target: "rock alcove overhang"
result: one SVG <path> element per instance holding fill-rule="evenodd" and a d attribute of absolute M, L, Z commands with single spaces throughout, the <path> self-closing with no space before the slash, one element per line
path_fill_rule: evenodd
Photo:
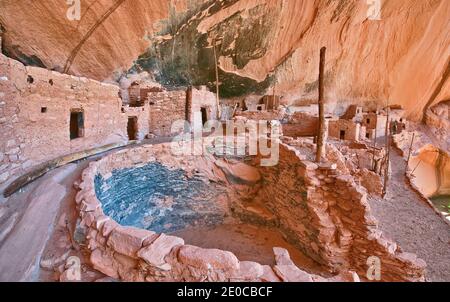
<path fill-rule="evenodd" d="M 175 89 L 181 87 L 206 85 L 212 91 L 216 92 L 215 58 L 212 37 L 218 40 L 216 47 L 217 57 L 223 57 L 230 58 L 235 66 L 240 69 L 244 68 L 251 60 L 255 60 L 264 56 L 268 50 L 271 37 L 275 34 L 276 27 L 274 23 L 279 12 L 276 10 L 268 12 L 265 5 L 259 5 L 249 10 L 247 19 L 237 12 L 205 33 L 199 32 L 198 26 L 206 17 L 237 2 L 233 0 L 231 1 L 216 2 L 209 3 L 208 14 L 197 17 L 194 13 L 180 21 L 174 16 L 175 21 L 169 22 L 164 30 L 157 34 L 157 36 L 171 36 L 167 39 L 153 43 L 149 49 L 136 60 L 129 73 L 150 72 L 159 83 L 169 89 Z M 274 73 L 268 74 L 264 80 L 260 81 L 231 72 L 227 72 L 219 67 L 220 96 L 224 98 L 238 97 L 254 93 L 263 94 L 274 82 Z"/>

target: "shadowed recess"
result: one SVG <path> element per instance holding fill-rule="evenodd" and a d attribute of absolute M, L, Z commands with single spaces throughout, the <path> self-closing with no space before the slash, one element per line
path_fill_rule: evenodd
<path fill-rule="evenodd" d="M 171 170 L 159 163 L 151 163 L 141 167 L 115 170 L 110 178 L 106 179 L 97 174 L 95 181 L 95 188 L 97 197 L 103 205 L 104 212 L 122 225 L 148 229 L 157 232 L 167 233 L 177 231 L 190 226 L 214 226 L 222 223 L 227 214 L 216 202 L 217 196 L 224 191 L 216 183 L 207 184 L 197 176 L 187 177 L 185 172 L 181 169 Z"/>

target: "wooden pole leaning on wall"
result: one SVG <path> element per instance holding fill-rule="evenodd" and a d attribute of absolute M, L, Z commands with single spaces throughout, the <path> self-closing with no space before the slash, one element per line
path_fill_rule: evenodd
<path fill-rule="evenodd" d="M 322 47 L 320 51 L 319 75 L 319 95 L 318 99 L 319 115 L 319 124 L 317 145 L 316 158 L 316 162 L 321 162 L 323 156 L 325 155 L 326 137 L 325 113 L 324 102 L 324 75 L 326 52 L 326 47 Z"/>
<path fill-rule="evenodd" d="M 386 108 L 387 112 L 386 124 L 385 135 L 385 140 L 386 138 L 385 145 L 386 151 L 385 172 L 385 176 L 383 190 L 383 198 L 387 193 L 387 189 L 389 181 L 389 177 L 390 159 L 390 140 L 391 142 L 390 135 L 390 112 L 389 101 Z"/>
<path fill-rule="evenodd" d="M 220 120 L 221 118 L 220 97 L 219 84 L 219 77 L 218 62 L 216 48 L 216 38 L 213 38 L 213 42 L 214 60 L 215 66 L 216 86 L 216 116 L 217 120 Z"/>
<path fill-rule="evenodd" d="M 372 164 L 372 169 L 376 174 L 376 162 L 375 160 L 376 156 L 377 140 L 377 129 L 375 129 L 375 133 L 373 149 Z"/>
<path fill-rule="evenodd" d="M 415 132 L 413 132 L 412 138 L 409 150 L 407 161 L 405 172 L 406 175 L 408 170 L 409 165 L 412 152 L 412 150 L 415 138 Z"/>

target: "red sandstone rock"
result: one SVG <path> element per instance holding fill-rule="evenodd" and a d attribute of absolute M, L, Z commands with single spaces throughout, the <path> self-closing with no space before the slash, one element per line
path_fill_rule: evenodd
<path fill-rule="evenodd" d="M 350 271 L 345 271 L 347 272 L 342 272 L 338 275 L 330 279 L 329 280 L 329 281 L 334 282 L 360 282 L 360 279 L 357 273 Z"/>
<path fill-rule="evenodd" d="M 102 215 L 97 217 L 96 218 L 94 222 L 94 226 L 96 229 L 96 230 L 100 231 L 102 226 L 108 221 L 112 219 L 108 216 Z"/>
<path fill-rule="evenodd" d="M 276 264 L 279 265 L 294 265 L 294 264 L 290 257 L 289 253 L 286 249 L 277 247 L 274 247 L 273 249 L 275 257 Z"/>
<path fill-rule="evenodd" d="M 87 199 L 87 198 L 83 200 L 80 205 L 80 210 L 86 212 L 93 212 L 99 208 L 100 208 L 100 204 L 99 203 L 96 199 L 91 198 Z"/>
<path fill-rule="evenodd" d="M 313 282 L 311 275 L 301 270 L 297 267 L 294 265 L 277 265 L 273 267 L 275 272 L 283 281 L 288 282 Z"/>
<path fill-rule="evenodd" d="M 427 265 L 426 264 L 423 260 L 417 257 L 417 255 L 412 253 L 403 252 L 398 255 L 398 258 L 405 261 L 410 262 L 417 266 L 417 267 L 425 269 Z"/>
<path fill-rule="evenodd" d="M 132 227 L 125 227 L 119 226 L 113 230 L 108 240 L 107 245 L 114 250 L 122 254 L 132 257 L 136 257 L 137 253 L 141 248 L 145 239 L 154 235 L 156 233 L 145 230 Z"/>
<path fill-rule="evenodd" d="M 91 212 L 85 212 L 85 214 L 83 216 L 81 223 L 87 227 L 90 227 L 93 223 L 95 221 L 95 217 L 93 213 Z"/>
<path fill-rule="evenodd" d="M 374 240 L 370 218 L 370 214 L 365 191 L 355 183 L 353 177 L 347 175 L 334 182 L 324 180 L 337 178 L 332 172 L 331 167 L 324 167 L 320 170 L 307 170 L 301 178 L 306 182 L 310 179 L 324 179 L 316 184 L 309 184 L 306 188 L 298 185 L 295 180 L 300 162 L 296 154 L 291 151 L 287 152 L 282 144 L 283 159 L 281 158 L 280 167 L 293 167 L 282 169 L 283 173 L 278 174 L 261 170 L 267 183 L 264 194 L 275 199 L 264 200 L 276 216 L 286 218 L 283 222 L 301 244 L 308 248 L 308 254 L 314 256 L 317 261 L 330 265 L 330 268 L 343 267 L 350 267 L 349 260 L 352 260 L 358 273 L 364 273 L 367 255 L 379 255 L 384 265 L 392 272 L 384 278 L 388 280 L 419 280 L 423 273 L 416 263 L 399 259 L 392 252 L 394 247 L 385 240 Z M 225 281 L 231 278 L 238 280 L 249 278 L 259 274 L 258 264 L 254 263 L 240 263 L 232 253 L 216 250 L 208 250 L 190 246 L 184 246 L 176 253 L 172 253 L 170 259 L 165 259 L 171 264 L 165 263 L 164 258 L 172 249 L 161 252 L 158 248 L 156 253 L 147 251 L 146 255 L 140 253 L 141 258 L 158 259 L 158 263 L 164 262 L 149 279 L 154 280 L 194 280 Z M 304 272 L 292 265 L 279 265 L 287 263 L 283 257 L 283 251 L 280 252 L 276 273 L 285 281 L 306 281 L 321 279 Z M 123 150 L 116 156 L 107 156 L 96 164 L 95 168 L 106 176 L 111 170 L 134 164 Z M 131 265 L 124 265 L 114 258 L 114 267 L 118 267 L 120 278 L 128 280 L 140 280 L 141 276 L 135 269 L 135 262 Z M 104 244 L 97 237 L 108 234 L 119 225 L 111 220 L 103 222 L 102 231 L 96 235 L 97 245 L 92 244 L 92 248 L 103 248 Z M 142 237 L 131 240 L 135 247 L 144 246 L 141 250 L 150 249 L 155 243 L 155 234 L 141 241 Z M 271 270 L 263 266 L 263 274 L 259 279 L 278 279 L 271 277 Z M 81 212 L 82 217 L 86 218 L 90 214 L 95 215 L 96 219 L 105 216 L 97 211 L 89 213 Z M 133 157 L 146 158 L 141 149 L 133 149 Z M 167 159 L 173 166 L 177 166 L 176 160 Z M 108 250 L 116 249 L 108 242 Z M 148 262 L 141 261 L 140 265 L 147 266 Z M 155 151 L 153 146 L 144 150 Z M 336 207 L 332 202 L 338 200 Z M 125 244 L 125 248 L 129 249 L 130 245 Z M 339 205 L 345 205 L 343 210 Z M 351 247 L 353 253 L 348 252 Z M 305 189 L 308 194 L 305 198 Z"/>
<path fill-rule="evenodd" d="M 111 219 L 108 220 L 107 219 L 103 225 L 102 230 L 102 234 L 104 237 L 108 237 L 115 228 L 119 227 L 119 224 L 113 220 Z"/>
<path fill-rule="evenodd" d="M 231 181 L 235 180 L 239 180 L 245 183 L 252 184 L 259 182 L 261 180 L 261 176 L 259 172 L 256 168 L 250 166 L 242 163 L 232 164 L 227 163 L 222 160 L 218 160 L 214 163 L 222 169 L 229 179 Z"/>
<path fill-rule="evenodd" d="M 204 270 L 213 270 L 234 271 L 239 270 L 239 261 L 233 253 L 216 249 L 205 249 L 188 245 L 184 245 L 180 250 L 178 256 L 179 261 L 187 265 Z"/>
<path fill-rule="evenodd" d="M 163 265 L 166 263 L 165 258 L 170 252 L 173 248 L 180 245 L 184 245 L 184 240 L 178 237 L 165 235 L 166 234 L 162 234 L 149 245 L 143 248 L 136 254 L 150 265 L 158 267 Z"/>
<path fill-rule="evenodd" d="M 118 279 L 119 277 L 117 270 L 114 266 L 114 262 L 113 258 L 106 253 L 101 251 L 100 249 L 96 249 L 91 253 L 90 260 L 94 268 L 99 271 L 110 277 L 115 278 L 113 279 Z"/>
<path fill-rule="evenodd" d="M 261 281 L 266 282 L 279 282 L 281 281 L 279 277 L 278 277 L 270 266 L 266 265 L 264 265 L 263 268 L 263 273 L 260 277 Z"/>
<path fill-rule="evenodd" d="M 241 261 L 239 270 L 235 272 L 232 276 L 232 279 L 242 281 L 251 281 L 255 280 L 259 278 L 264 274 L 264 270 L 263 266 L 258 263 L 249 261 Z"/>

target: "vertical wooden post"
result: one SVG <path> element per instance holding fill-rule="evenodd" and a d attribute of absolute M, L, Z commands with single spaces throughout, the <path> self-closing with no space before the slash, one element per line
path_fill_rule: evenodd
<path fill-rule="evenodd" d="M 385 175 L 383 191 L 383 197 L 386 196 L 389 179 L 390 156 L 390 112 L 389 101 L 388 104 L 386 108 L 387 112 L 386 126 L 385 133 L 386 143 L 385 141 L 386 150 L 387 154 L 386 154 Z"/>
<path fill-rule="evenodd" d="M 319 114 L 319 130 L 317 144 L 316 158 L 316 162 L 320 162 L 326 151 L 325 149 L 326 141 L 326 132 L 325 134 L 326 128 L 325 122 L 324 101 L 324 73 L 325 65 L 326 51 L 326 47 L 322 47 L 320 51 L 319 77 L 319 96 L 318 100 Z"/>
<path fill-rule="evenodd" d="M 220 120 L 221 116 L 220 102 L 219 83 L 219 76 L 218 65 L 216 47 L 216 38 L 213 38 L 214 59 L 215 63 L 215 67 L 216 83 L 216 105 L 217 109 L 216 114 L 217 120 Z"/>
<path fill-rule="evenodd" d="M 276 105 L 275 96 L 276 98 L 276 80 L 275 80 L 273 88 L 272 103 L 272 108 L 273 110 L 277 109 L 275 105 Z"/>

